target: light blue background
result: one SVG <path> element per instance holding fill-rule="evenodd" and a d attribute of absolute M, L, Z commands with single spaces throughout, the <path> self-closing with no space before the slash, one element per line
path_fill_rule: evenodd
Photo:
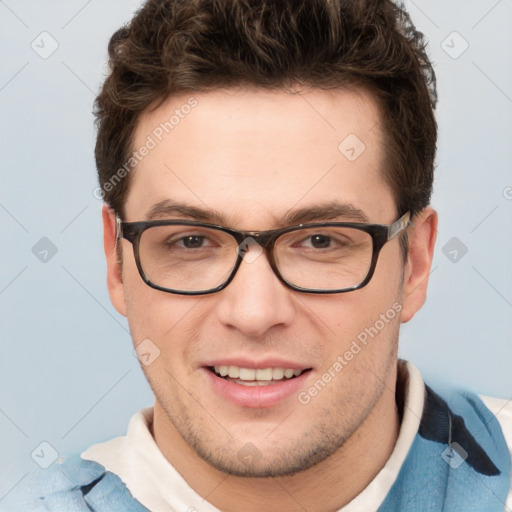
<path fill-rule="evenodd" d="M 106 49 L 109 37 L 138 8 L 139 0 L 0 0 L 0 223 L 2 236 L 0 278 L 1 351 L 0 356 L 0 499 L 37 466 L 30 455 L 44 440 L 61 453 L 80 451 L 91 444 L 124 433 L 130 416 L 137 410 L 152 403 L 152 395 L 132 351 L 126 321 L 113 310 L 106 291 L 100 220 L 101 202 L 92 195 L 96 185 L 93 149 L 95 136 L 91 111 L 93 99 L 106 72 Z M 438 111 L 440 130 L 438 164 L 433 203 L 441 217 L 428 303 L 411 323 L 402 328 L 401 355 L 413 361 L 430 381 L 456 384 L 483 393 L 512 399 L 512 187 L 512 0 L 417 0 L 406 2 L 417 25 L 430 38 L 429 52 L 436 64 L 440 100 Z M 30 46 L 44 30 L 60 45 L 48 59 L 41 58 Z M 31 248 L 43 237 L 48 237 L 59 251 L 45 264 L 35 257 Z M 469 249 L 466 255 L 454 264 L 441 250 L 455 236 Z M 441 45 L 454 55 L 463 48 L 466 40 L 470 47 L 457 59 L 446 54 Z M 45 49 L 50 49 L 51 40 L 46 38 Z"/>

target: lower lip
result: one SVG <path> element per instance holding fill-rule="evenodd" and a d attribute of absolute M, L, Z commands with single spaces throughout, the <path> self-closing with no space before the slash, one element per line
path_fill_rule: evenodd
<path fill-rule="evenodd" d="M 253 408 L 262 408 L 271 407 L 279 404 L 292 396 L 297 394 L 300 389 L 309 375 L 310 371 L 304 372 L 297 377 L 290 379 L 275 382 L 277 383 L 261 386 L 248 386 L 235 383 L 218 376 L 207 368 L 204 369 L 210 382 L 215 391 L 223 398 L 239 406 Z"/>

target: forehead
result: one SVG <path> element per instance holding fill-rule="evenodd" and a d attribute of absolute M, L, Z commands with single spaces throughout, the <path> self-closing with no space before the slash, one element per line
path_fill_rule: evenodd
<path fill-rule="evenodd" d="M 380 115 L 376 102 L 368 93 L 358 90 L 325 91 L 316 89 L 300 93 L 247 89 L 233 89 L 180 95 L 169 98 L 164 104 L 142 116 L 135 132 L 133 150 L 146 154 L 140 159 L 131 176 L 131 184 L 126 203 L 127 217 L 146 218 L 153 205 L 166 201 L 174 201 L 200 208 L 218 211 L 242 228 L 246 228 L 244 222 L 251 223 L 250 229 L 265 227 L 294 208 L 305 208 L 334 202 L 353 205 L 366 212 L 369 218 L 376 217 L 394 206 L 391 191 L 383 179 L 383 154 Z"/>

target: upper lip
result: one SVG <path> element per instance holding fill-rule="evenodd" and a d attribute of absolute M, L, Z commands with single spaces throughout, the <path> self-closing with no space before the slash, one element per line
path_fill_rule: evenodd
<path fill-rule="evenodd" d="M 238 357 L 240 358 L 220 358 L 211 360 L 204 363 L 204 366 L 208 367 L 221 366 L 235 366 L 243 368 L 257 369 L 276 368 L 281 368 L 299 370 L 305 370 L 311 368 L 311 366 L 279 358 L 251 359 L 244 358 Z"/>

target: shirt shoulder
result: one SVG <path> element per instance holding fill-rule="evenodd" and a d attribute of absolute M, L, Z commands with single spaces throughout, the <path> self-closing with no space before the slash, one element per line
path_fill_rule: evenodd
<path fill-rule="evenodd" d="M 508 445 L 512 447 L 512 400 L 480 395 L 480 397 L 486 406 L 496 418 L 500 425 Z"/>
<path fill-rule="evenodd" d="M 508 447 L 510 454 L 511 462 L 512 460 L 512 400 L 510 400 L 482 395 L 480 397 L 485 405 L 495 417 L 499 424 Z M 512 510 L 512 471 L 511 474 L 510 490 L 505 505 L 507 506 L 506 510 Z"/>
<path fill-rule="evenodd" d="M 46 470 L 40 471 L 25 478 L 2 502 L 1 512 L 79 512 L 105 512 L 121 510 L 128 512 L 148 512 L 145 508 L 133 498 L 126 487 L 116 475 L 105 470 L 103 466 L 95 462 L 81 459 L 79 455 L 75 454 L 66 457 L 62 457 Z"/>

